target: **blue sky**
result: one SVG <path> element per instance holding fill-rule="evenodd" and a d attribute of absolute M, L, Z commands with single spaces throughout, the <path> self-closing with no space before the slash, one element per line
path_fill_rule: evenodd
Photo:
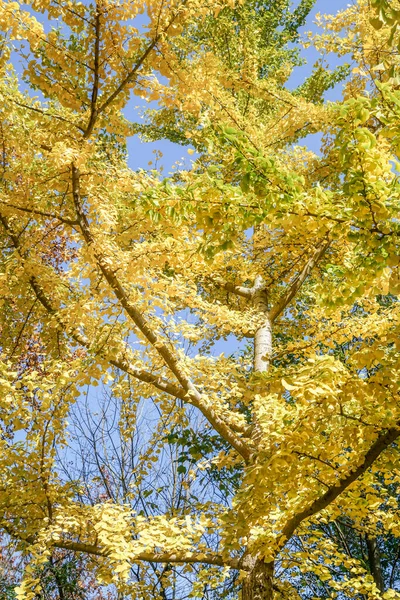
<path fill-rule="evenodd" d="M 315 5 L 309 16 L 306 25 L 300 31 L 301 35 L 309 31 L 316 31 L 315 19 L 316 13 L 327 14 L 335 14 L 340 11 L 355 3 L 354 1 L 344 0 L 316 0 Z M 314 48 L 302 49 L 302 54 L 307 62 L 303 67 L 297 68 L 289 81 L 294 87 L 300 84 L 309 74 L 313 65 L 320 56 L 318 52 Z M 335 55 L 329 54 L 325 57 L 331 67 L 338 65 L 339 61 Z M 328 98 L 333 100 L 340 98 L 340 91 L 341 83 L 336 90 L 328 92 Z M 343 64 L 346 60 L 341 60 L 339 64 Z"/>

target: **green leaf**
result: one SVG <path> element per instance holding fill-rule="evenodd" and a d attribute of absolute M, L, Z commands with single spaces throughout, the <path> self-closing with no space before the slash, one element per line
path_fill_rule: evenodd
<path fill-rule="evenodd" d="M 246 173 L 244 177 L 242 179 L 240 183 L 240 187 L 243 192 L 246 193 L 249 191 L 250 177 L 250 173 Z"/>
<path fill-rule="evenodd" d="M 378 18 L 373 18 L 369 20 L 370 24 L 375 28 L 373 29 L 379 30 L 383 27 L 384 23 Z"/>

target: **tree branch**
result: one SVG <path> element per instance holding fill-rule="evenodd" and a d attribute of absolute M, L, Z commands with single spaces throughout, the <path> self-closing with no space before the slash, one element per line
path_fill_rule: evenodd
<path fill-rule="evenodd" d="M 385 592 L 385 587 L 383 577 L 381 559 L 380 552 L 376 536 L 371 536 L 367 534 L 366 537 L 366 541 L 368 556 L 368 561 L 371 573 L 373 577 L 375 583 L 381 593 Z"/>
<path fill-rule="evenodd" d="M 282 532 L 283 537 L 282 542 L 288 541 L 298 526 L 305 520 L 316 514 L 328 506 L 354 482 L 362 475 L 363 475 L 379 456 L 386 449 L 400 436 L 400 421 L 396 426 L 381 433 L 365 454 L 363 462 L 349 472 L 346 476 L 342 477 L 336 485 L 332 486 L 321 496 L 312 502 L 307 508 L 296 515 L 287 523 Z"/>
<path fill-rule="evenodd" d="M 122 81 L 115 91 L 103 102 L 97 110 L 96 116 L 104 112 L 129 83 L 134 79 L 136 74 L 159 41 L 163 35 L 167 33 L 169 29 L 173 24 L 179 13 L 175 13 L 162 32 L 156 34 L 141 56 L 138 60 L 135 65 Z M 184 0 L 181 4 L 182 6 L 187 2 Z"/>
<path fill-rule="evenodd" d="M 330 244 L 330 240 L 326 240 L 326 241 L 317 246 L 309 260 L 307 262 L 303 269 L 295 278 L 286 291 L 271 309 L 269 315 L 272 323 L 282 312 L 297 293 L 312 270 L 327 250 Z"/>
<path fill-rule="evenodd" d="M 243 297 L 247 298 L 251 298 L 253 294 L 253 288 L 248 288 L 243 286 L 239 286 L 234 284 L 230 282 L 227 282 L 216 276 L 213 280 L 218 286 L 224 289 L 230 293 Z"/>
<path fill-rule="evenodd" d="M 142 552 L 134 558 L 134 562 L 139 561 L 143 561 L 157 563 L 184 563 L 188 564 L 199 563 L 221 566 L 229 566 L 235 569 L 239 569 L 239 559 L 231 558 L 224 558 L 220 555 L 212 553 L 197 554 L 196 552 L 187 552 L 183 553 L 175 552 L 170 553 Z M 107 551 L 101 549 L 96 546 L 77 542 L 62 541 L 53 543 L 55 547 L 102 556 L 107 556 Z"/>
<path fill-rule="evenodd" d="M 136 368 L 121 356 L 113 359 L 107 357 L 110 363 L 139 380 L 152 385 L 159 390 L 194 406 L 199 409 L 208 421 L 221 436 L 247 461 L 250 456 L 250 449 L 248 445 L 241 437 L 239 432 L 235 432 L 217 412 L 207 405 L 207 399 L 202 396 L 191 381 L 183 376 L 179 380 L 179 386 L 159 376 Z M 165 344 L 161 343 L 139 311 L 130 304 L 115 275 L 106 263 L 103 256 L 102 263 L 103 267 L 102 271 L 114 292 L 118 291 L 122 299 L 121 304 L 124 309 L 126 305 L 129 310 L 128 314 L 136 325 L 134 318 L 138 318 L 139 325 L 142 325 L 143 329 L 139 328 L 152 345 L 157 344 L 156 348 L 163 358 L 162 349 L 170 358 L 170 362 L 175 366 L 175 370 L 180 373 L 179 364 Z M 29 282 L 37 299 L 49 314 L 56 318 L 58 324 L 65 330 L 65 326 L 44 290 L 35 276 L 30 276 Z M 18 238 L 11 230 L 5 217 L 0 214 L 0 221 L 7 232 L 16 250 L 19 251 L 20 244 Z M 90 349 L 90 341 L 77 330 L 73 330 L 68 333 L 79 345 Z M 84 218 L 85 228 L 88 228 L 87 219 L 81 210 L 78 194 L 78 208 L 80 213 L 79 225 Z M 89 243 L 93 243 L 89 229 L 87 230 Z M 75 188 L 74 197 L 79 191 Z M 116 290 L 112 287 L 116 284 Z"/>
<path fill-rule="evenodd" d="M 0 203 L 7 207 L 13 208 L 13 209 L 30 214 L 38 215 L 58 220 L 63 223 L 72 226 L 78 225 L 78 221 L 58 216 L 52 213 L 31 208 L 22 207 L 12 204 L 6 202 L 0 199 Z"/>
<path fill-rule="evenodd" d="M 14 104 L 22 108 L 25 108 L 32 111 L 40 114 L 47 117 L 56 119 L 71 125 L 79 130 L 83 132 L 83 128 L 75 123 L 59 115 L 53 114 L 47 111 L 43 110 L 37 108 L 17 101 L 11 98 L 11 100 Z"/>
<path fill-rule="evenodd" d="M 158 389 L 175 397 L 187 401 L 186 393 L 184 389 L 158 376 L 144 370 L 138 369 L 129 363 L 129 361 L 122 357 L 118 357 L 109 361 L 114 366 L 141 381 L 152 385 Z M 65 326 L 40 284 L 35 276 L 30 277 L 29 282 L 37 299 L 49 314 L 57 319 L 57 323 L 65 330 Z M 11 230 L 5 217 L 0 214 L 0 221 L 10 238 L 16 250 L 19 251 L 19 240 Z M 90 343 L 88 339 L 76 330 L 72 330 L 70 335 L 79 345 L 88 349 L 90 348 Z"/>
<path fill-rule="evenodd" d="M 97 1 L 96 4 L 95 31 L 94 58 L 94 77 L 91 101 L 89 122 L 83 136 L 84 139 L 89 138 L 93 130 L 97 116 L 97 101 L 99 89 L 99 65 L 100 43 L 100 11 Z"/>
<path fill-rule="evenodd" d="M 247 461 L 250 456 L 250 450 L 248 446 L 210 406 L 191 380 L 181 367 L 180 361 L 160 337 L 155 333 L 142 313 L 133 305 L 105 255 L 96 246 L 87 217 L 82 207 L 80 194 L 79 171 L 76 166 L 72 163 L 72 192 L 79 225 L 86 244 L 93 249 L 94 256 L 103 275 L 120 304 L 133 323 L 160 356 L 185 391 L 184 400 L 198 408 L 218 433 L 235 448 L 238 453 Z"/>
<path fill-rule="evenodd" d="M 158 34 L 151 42 L 148 46 L 145 51 L 137 62 L 135 66 L 120 84 L 116 90 L 104 101 L 98 109 L 97 114 L 98 115 L 105 111 L 115 99 L 134 78 L 137 72 L 156 45 L 160 38 L 162 34 Z"/>
<path fill-rule="evenodd" d="M 192 552 L 173 552 L 169 553 L 147 552 L 142 552 L 133 558 L 133 562 L 142 562 L 187 564 L 200 563 L 224 567 L 228 566 L 234 569 L 243 569 L 239 558 L 226 558 L 218 554 L 211 552 L 200 553 Z M 104 557 L 108 557 L 108 551 L 95 545 L 81 542 L 75 542 L 67 540 L 52 540 L 52 547 Z M 25 538 L 17 534 L 10 528 L 3 525 L 3 527 L 9 535 L 31 545 L 35 543 L 35 538 L 32 536 Z"/>

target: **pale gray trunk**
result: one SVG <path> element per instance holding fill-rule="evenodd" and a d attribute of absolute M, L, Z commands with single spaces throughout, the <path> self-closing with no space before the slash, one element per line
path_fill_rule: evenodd
<path fill-rule="evenodd" d="M 254 339 L 254 359 L 253 368 L 255 373 L 264 373 L 268 371 L 272 352 L 272 328 L 269 316 L 268 296 L 263 279 L 258 276 L 255 281 L 252 292 L 253 305 L 257 312 L 262 315 L 263 323 L 256 331 Z M 248 574 L 243 583 L 241 593 L 241 600 L 273 600 L 273 587 L 274 563 L 266 563 L 256 557 L 248 556 L 246 560 L 248 570 Z M 255 443 L 258 442 L 261 432 L 257 422 L 255 422 L 252 436 Z M 255 386 L 254 392 L 259 393 L 265 390 L 265 384 Z"/>
<path fill-rule="evenodd" d="M 255 334 L 254 343 L 254 372 L 266 372 L 269 368 L 270 359 L 272 352 L 272 328 L 269 316 L 268 297 L 267 291 L 265 288 L 265 284 L 261 277 L 257 277 L 254 284 L 253 303 L 255 310 L 262 315 L 264 322 L 258 329 Z"/>

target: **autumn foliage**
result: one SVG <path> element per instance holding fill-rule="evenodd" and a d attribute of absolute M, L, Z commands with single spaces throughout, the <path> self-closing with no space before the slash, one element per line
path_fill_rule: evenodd
<path fill-rule="evenodd" d="M 300 37 L 298 32 L 314 2 L 304 0 L 294 9 L 288 0 L 99 0 L 95 3 L 34 0 L 28 4 L 0 1 L 0 171 L 0 347 L 0 586 L 4 598 L 117 599 L 240 598 L 244 600 L 314 598 L 400 599 L 399 505 L 400 461 L 399 335 L 400 243 L 398 160 L 400 144 L 399 2 L 359 0 L 335 16 L 319 16 L 319 32 Z M 134 135 L 145 141 L 169 140 L 188 148 L 190 159 L 167 176 L 156 169 L 130 169 L 127 142 Z M 331 70 L 320 60 L 304 83 L 293 91 L 287 80 L 301 62 L 300 42 L 349 62 Z M 307 135 L 317 133 L 322 141 L 318 154 L 307 147 Z M 338 102 L 325 101 L 326 91 L 337 85 L 343 94 Z"/>

